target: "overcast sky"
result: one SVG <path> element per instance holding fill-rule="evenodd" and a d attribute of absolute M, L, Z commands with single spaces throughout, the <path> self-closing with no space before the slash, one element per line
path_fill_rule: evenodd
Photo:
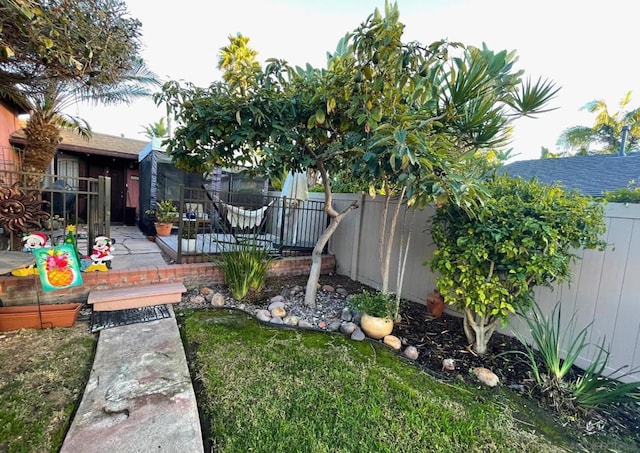
<path fill-rule="evenodd" d="M 632 2 L 620 0 L 540 0 L 533 2 L 506 0 L 398 0 L 401 22 L 406 25 L 404 41 L 416 40 L 426 44 L 443 38 L 479 46 L 484 42 L 493 50 L 516 50 L 519 57 L 517 66 L 533 78 L 549 78 L 562 88 L 553 104 L 558 109 L 534 119 L 517 120 L 513 145 L 516 159 L 538 159 L 542 145 L 555 152 L 557 139 L 565 128 L 577 125 L 591 126 L 594 115 L 579 110 L 587 101 L 603 99 L 613 112 L 617 111 L 619 102 L 628 90 L 633 92 L 631 108 L 640 106 L 640 83 L 638 57 L 633 55 L 637 32 L 637 17 L 630 8 Z M 358 27 L 377 8 L 384 9 L 384 0 L 157 0 L 126 0 L 131 14 L 142 22 L 143 55 L 149 67 L 163 79 L 185 80 L 204 87 L 221 77 L 216 68 L 219 49 L 229 44 L 228 36 L 240 33 L 250 38 L 249 45 L 258 52 L 257 58 L 262 62 L 268 58 L 281 58 L 293 65 L 311 64 L 316 67 L 326 67 L 326 51 L 333 51 L 339 39 L 346 33 Z M 160 119 L 165 111 L 148 100 L 141 100 L 129 105 L 105 108 L 82 105 L 69 112 L 87 119 L 94 131 L 144 140 L 143 127 Z"/>

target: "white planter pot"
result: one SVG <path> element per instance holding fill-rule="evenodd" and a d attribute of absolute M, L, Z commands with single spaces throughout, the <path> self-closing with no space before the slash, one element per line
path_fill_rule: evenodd
<path fill-rule="evenodd" d="M 182 253 L 187 253 L 194 252 L 196 251 L 197 243 L 197 239 L 181 239 L 181 245 Z"/>

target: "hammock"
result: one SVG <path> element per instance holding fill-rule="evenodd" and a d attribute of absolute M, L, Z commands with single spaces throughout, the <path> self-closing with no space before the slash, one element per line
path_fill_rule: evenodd
<path fill-rule="evenodd" d="M 233 228 L 241 229 L 253 229 L 262 225 L 265 215 L 267 211 L 273 203 L 273 200 L 269 204 L 258 209 L 254 210 L 250 210 L 241 208 L 221 202 L 219 202 L 224 209 L 225 217 L 226 219 Z"/>

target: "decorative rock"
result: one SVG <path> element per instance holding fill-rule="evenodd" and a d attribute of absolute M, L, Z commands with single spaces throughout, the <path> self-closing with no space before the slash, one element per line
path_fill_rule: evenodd
<path fill-rule="evenodd" d="M 289 316 L 285 316 L 283 319 L 283 323 L 290 326 L 297 326 L 299 323 L 299 318 L 298 316 L 290 315 Z"/>
<path fill-rule="evenodd" d="M 340 287 L 336 289 L 336 291 L 337 293 L 343 296 L 346 296 L 348 294 L 347 290 L 341 287 Z"/>
<path fill-rule="evenodd" d="M 325 321 L 319 321 L 317 325 L 319 329 L 325 329 L 327 325 Z"/>
<path fill-rule="evenodd" d="M 272 317 L 278 317 L 282 318 L 286 315 L 286 311 L 284 307 L 279 305 L 277 305 L 272 308 L 269 308 L 270 313 Z"/>
<path fill-rule="evenodd" d="M 225 305 L 225 298 L 223 294 L 219 293 L 216 293 L 212 295 L 211 301 L 211 305 L 215 307 L 221 307 Z"/>
<path fill-rule="evenodd" d="M 344 321 L 348 321 L 346 322 L 352 321 L 353 316 L 351 312 L 348 307 L 344 307 L 341 313 L 341 319 Z"/>
<path fill-rule="evenodd" d="M 442 371 L 451 371 L 455 370 L 455 360 L 452 358 L 444 358 L 442 362 Z"/>
<path fill-rule="evenodd" d="M 273 317 L 270 321 L 270 323 L 277 324 L 283 324 L 283 322 L 282 318 L 278 317 Z"/>
<path fill-rule="evenodd" d="M 271 315 L 269 311 L 267 310 L 258 310 L 256 313 L 256 315 L 257 319 L 263 321 L 267 321 L 267 322 L 271 320 Z"/>
<path fill-rule="evenodd" d="M 205 302 L 205 298 L 201 295 L 191 296 L 190 302 L 194 304 L 202 304 Z"/>
<path fill-rule="evenodd" d="M 483 367 L 477 367 L 472 369 L 472 371 L 476 376 L 480 383 L 489 387 L 494 387 L 499 384 L 499 380 L 498 376 L 488 369 Z"/>
<path fill-rule="evenodd" d="M 281 296 L 277 295 L 279 296 L 274 296 L 270 301 L 270 303 L 267 309 L 270 311 L 274 308 L 279 307 L 284 308 L 285 306 L 285 299 Z"/>
<path fill-rule="evenodd" d="M 351 322 L 343 322 L 342 324 L 341 322 L 340 330 L 343 334 L 347 335 L 351 335 L 358 327 L 355 323 Z"/>
<path fill-rule="evenodd" d="M 407 346 L 404 351 L 404 355 L 408 358 L 412 360 L 416 360 L 417 359 L 419 355 L 417 349 L 413 346 Z"/>
<path fill-rule="evenodd" d="M 306 320 L 300 320 L 298 323 L 298 327 L 306 329 L 311 329 L 313 328 L 313 324 Z"/>
<path fill-rule="evenodd" d="M 207 287 L 201 287 L 199 290 L 200 294 L 204 296 L 206 296 L 213 293 L 213 291 L 211 288 Z"/>
<path fill-rule="evenodd" d="M 363 341 L 366 337 L 364 333 L 361 329 L 357 328 L 356 328 L 351 335 L 350 339 L 358 341 Z"/>
<path fill-rule="evenodd" d="M 322 287 L 322 291 L 328 293 L 333 293 L 335 292 L 335 288 L 333 286 L 329 285 L 325 285 L 323 286 Z"/>
<path fill-rule="evenodd" d="M 333 332 L 337 332 L 340 328 L 342 323 L 339 321 L 335 320 L 331 322 L 330 322 L 327 328 L 328 331 Z"/>
<path fill-rule="evenodd" d="M 393 335 L 388 335 L 383 338 L 383 343 L 386 344 L 396 350 L 399 350 L 401 347 L 401 340 L 397 337 Z"/>

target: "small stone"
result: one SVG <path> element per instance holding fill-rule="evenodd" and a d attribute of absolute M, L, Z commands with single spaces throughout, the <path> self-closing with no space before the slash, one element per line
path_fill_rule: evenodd
<path fill-rule="evenodd" d="M 271 315 L 269 311 L 267 310 L 259 310 L 256 312 L 256 316 L 258 320 L 263 321 L 267 321 L 267 322 L 271 320 Z"/>
<path fill-rule="evenodd" d="M 341 322 L 336 320 L 329 323 L 327 330 L 330 332 L 336 332 L 340 329 L 341 325 Z"/>
<path fill-rule="evenodd" d="M 343 296 L 346 296 L 348 294 L 347 290 L 341 287 L 339 288 L 337 288 L 336 291 L 337 293 Z"/>
<path fill-rule="evenodd" d="M 318 328 L 323 329 L 325 329 L 327 325 L 328 324 L 324 321 L 319 321 L 318 324 Z"/>
<path fill-rule="evenodd" d="M 193 296 L 190 298 L 190 302 L 194 304 L 202 304 L 205 302 L 205 298 L 204 297 L 200 295 L 195 295 L 197 296 Z"/>
<path fill-rule="evenodd" d="M 283 319 L 279 317 L 273 317 L 270 321 L 270 323 L 275 324 L 283 324 Z"/>
<path fill-rule="evenodd" d="M 417 359 L 419 355 L 417 349 L 413 346 L 407 346 L 404 351 L 404 355 L 408 358 L 412 360 L 416 360 Z"/>
<path fill-rule="evenodd" d="M 383 338 L 383 343 L 386 344 L 396 350 L 397 350 L 401 349 L 401 340 L 397 337 L 393 335 L 388 335 Z"/>
<path fill-rule="evenodd" d="M 290 326 L 297 326 L 299 323 L 299 317 L 297 316 L 291 315 L 289 316 L 285 316 L 283 319 L 283 323 Z"/>
<path fill-rule="evenodd" d="M 350 339 L 357 341 L 363 341 L 366 337 L 365 335 L 360 328 L 356 328 L 351 335 Z"/>
<path fill-rule="evenodd" d="M 276 307 L 279 307 L 284 308 L 285 306 L 285 299 L 281 296 L 274 296 L 270 301 L 270 303 L 267 309 L 271 310 Z"/>
<path fill-rule="evenodd" d="M 212 295 L 211 301 L 211 305 L 215 307 L 221 307 L 225 305 L 225 298 L 223 294 L 219 293 L 216 293 Z"/>
<path fill-rule="evenodd" d="M 451 371 L 455 370 L 455 360 L 451 358 L 444 358 L 442 362 L 442 371 Z"/>
<path fill-rule="evenodd" d="M 341 319 L 348 322 L 352 320 L 353 316 L 351 312 L 348 307 L 344 307 L 341 313 Z"/>
<path fill-rule="evenodd" d="M 214 292 L 213 291 L 211 288 L 207 287 L 201 287 L 199 290 L 200 294 L 204 296 L 206 296 Z"/>
<path fill-rule="evenodd" d="M 311 329 L 313 328 L 313 324 L 306 320 L 300 320 L 298 323 L 298 327 L 306 329 Z"/>
<path fill-rule="evenodd" d="M 277 305 L 269 309 L 272 317 L 282 317 L 286 316 L 286 311 L 284 307 L 279 305 Z"/>
<path fill-rule="evenodd" d="M 357 326 L 355 323 L 351 322 L 345 322 L 341 323 L 340 331 L 344 334 L 346 335 L 350 335 L 356 330 Z"/>
<path fill-rule="evenodd" d="M 476 376 L 480 383 L 489 387 L 494 387 L 499 384 L 499 380 L 498 376 L 494 374 L 491 370 L 483 367 L 477 367 L 472 369 L 472 371 Z"/>
<path fill-rule="evenodd" d="M 322 287 L 322 291 L 328 293 L 333 293 L 335 292 L 335 288 L 333 286 L 329 285 L 325 285 L 323 286 Z"/>

